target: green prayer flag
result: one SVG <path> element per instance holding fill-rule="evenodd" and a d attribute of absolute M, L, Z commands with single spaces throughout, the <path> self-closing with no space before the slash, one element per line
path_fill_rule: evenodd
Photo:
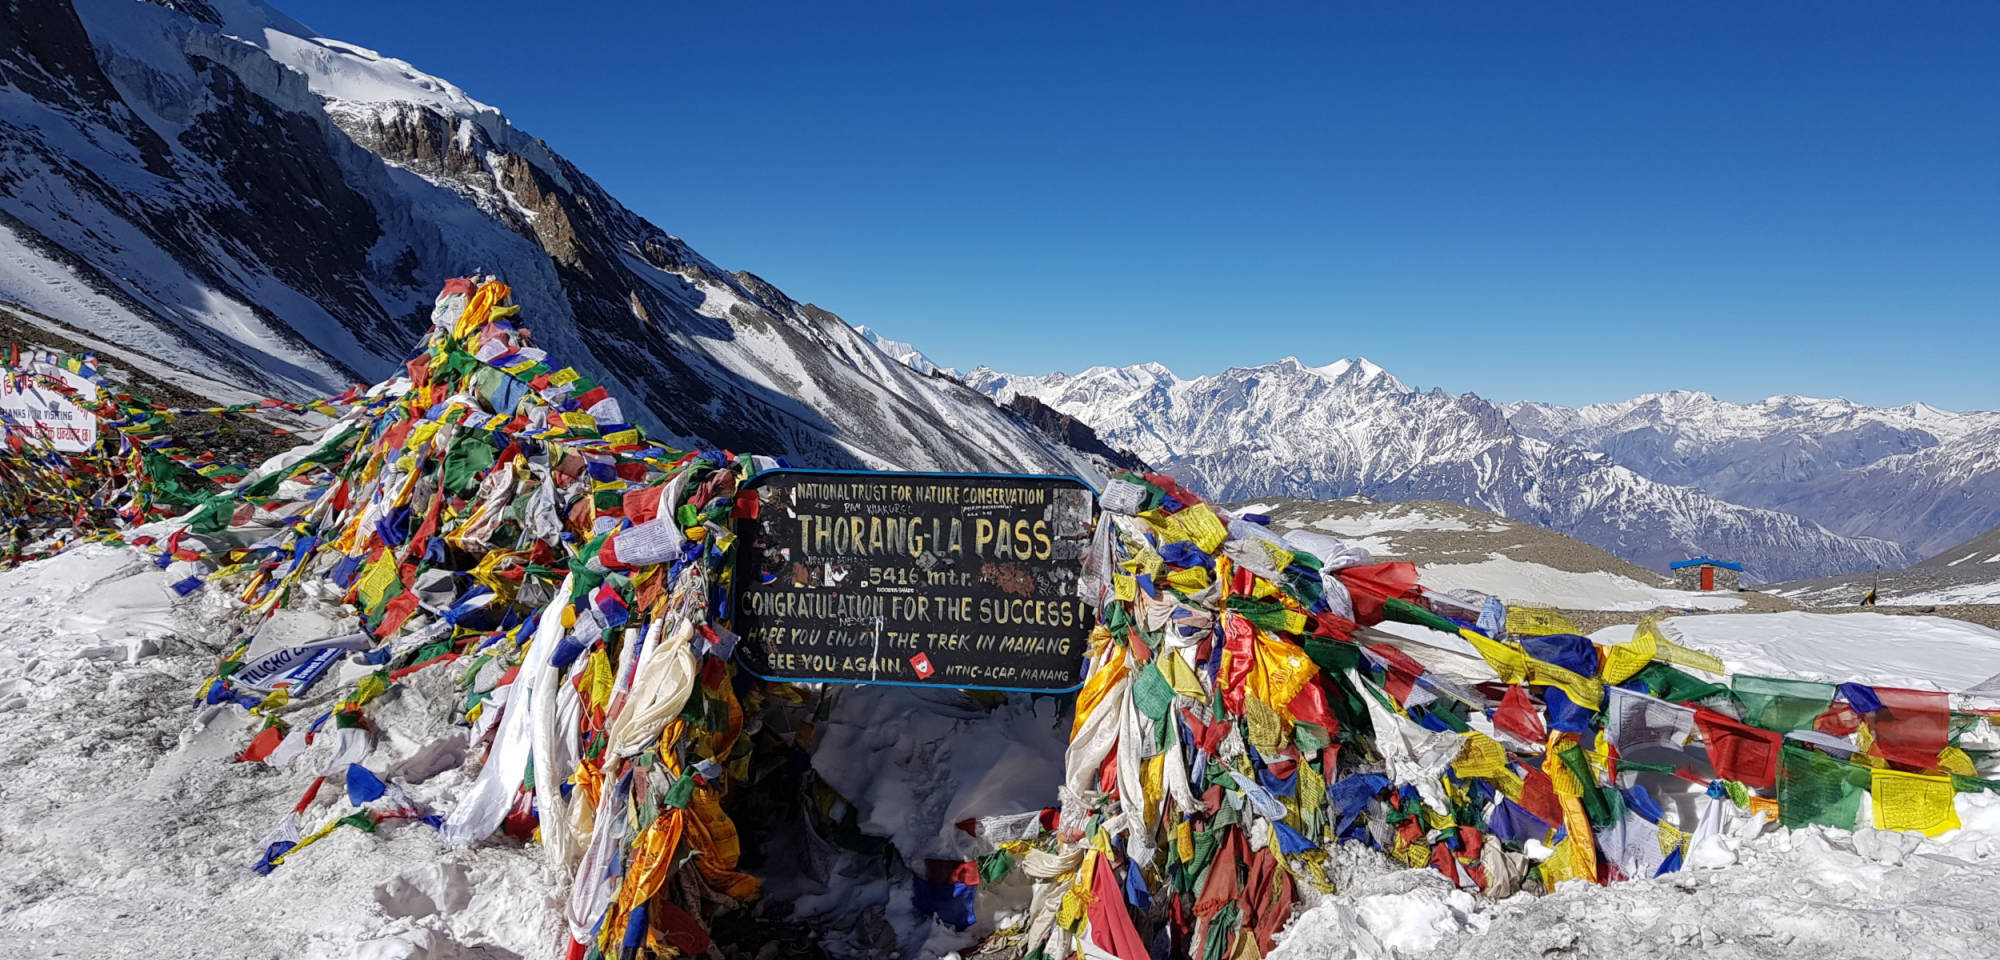
<path fill-rule="evenodd" d="M 1745 709 L 1745 722 L 1780 733 L 1811 728 L 1815 719 L 1828 709 L 1835 692 L 1834 684 L 1739 674 L 1732 679 L 1733 694 Z"/>
<path fill-rule="evenodd" d="M 1777 794 L 1780 822 L 1789 829 L 1813 823 L 1845 830 L 1853 830 L 1858 816 L 1860 797 L 1871 789 L 1871 769 L 1786 742 L 1782 747 L 1777 783 Z"/>

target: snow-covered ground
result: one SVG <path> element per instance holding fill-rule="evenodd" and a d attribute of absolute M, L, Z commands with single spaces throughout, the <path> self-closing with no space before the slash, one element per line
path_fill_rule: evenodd
<path fill-rule="evenodd" d="M 344 826 L 261 878 L 250 871 L 265 830 L 281 819 L 325 760 L 322 745 L 278 766 L 229 763 L 251 732 L 240 712 L 193 706 L 229 620 L 226 599 L 205 592 L 179 599 L 164 586 L 172 576 L 135 551 L 92 545 L 0 574 L 0 777 L 0 956 L 167 958 L 213 956 L 441 960 L 556 956 L 555 882 L 535 850 L 506 840 L 449 852 L 423 824 L 389 822 L 374 836 Z M 1581 956 L 1722 957 L 2000 956 L 2000 924 L 1987 907 L 2000 876 L 2000 796 L 1960 796 L 1964 828 L 1934 841 L 1877 831 L 1775 830 L 1743 816 L 1708 868 L 1601 888 L 1571 884 L 1548 896 L 1488 901 L 1451 889 L 1432 871 L 1395 869 L 1373 852 L 1345 847 L 1335 853 L 1339 891 L 1293 922 L 1280 958 Z M 1053 792 L 1067 722 L 1048 702 L 1001 705 L 980 735 L 976 709 L 917 701 L 936 693 L 859 692 L 830 716 L 822 749 L 852 756 L 897 756 L 861 781 L 839 783 L 869 827 L 929 855 L 952 856 L 953 822 L 966 815 L 1032 809 Z M 1679 617 L 1668 622 L 1683 642 L 1721 656 L 1735 670 L 1964 690 L 2000 670 L 2000 633 L 1939 618 L 1790 614 Z M 466 768 L 413 762 L 463 743 L 463 730 L 449 725 L 453 670 L 417 673 L 382 707 L 371 767 L 391 772 L 419 803 L 441 804 L 468 782 Z M 820 905 L 833 911 L 869 902 L 900 913 L 901 889 L 830 890 Z M 965 940 L 899 929 L 907 956 L 927 956 Z M 307 819 L 314 824 L 343 811 L 343 790 L 331 780 Z M 1630 629 L 1612 628 L 1594 639 L 1621 642 Z M 982 916 L 1004 905 L 982 893 Z"/>
<path fill-rule="evenodd" d="M 162 571 L 136 550 L 89 545 L 0 573 L 0 771 L 0 955 L 19 956 L 9 944 L 35 943 L 40 956 L 162 958 L 229 956 L 374 960 L 487 960 L 558 957 L 558 878 L 535 849 L 502 837 L 469 851 L 448 851 L 428 825 L 392 820 L 373 836 L 345 826 L 290 856 L 267 877 L 252 873 L 267 830 L 280 821 L 326 762 L 331 736 L 288 763 L 232 763 L 256 729 L 239 708 L 193 705 L 228 630 L 229 604 L 209 589 L 183 600 L 165 586 L 184 571 Z M 1010 697 L 989 709 L 953 691 L 853 686 L 839 690 L 819 737 L 820 773 L 854 806 L 863 831 L 891 838 L 910 863 L 977 853 L 954 823 L 970 816 L 1036 811 L 1053 802 L 1071 719 L 1053 698 Z M 982 925 L 962 934 L 917 917 L 910 906 L 910 873 L 848 862 L 819 877 L 799 873 L 770 877 L 770 892 L 820 927 L 829 948 L 866 956 L 854 918 L 873 907 L 909 956 L 936 956 L 990 933 L 992 917 L 1026 905 L 1026 883 L 999 885 L 982 896 Z M 466 730 L 451 724 L 457 671 L 444 665 L 414 674 L 378 709 L 376 743 L 366 762 L 434 811 L 444 812 L 478 769 L 466 761 Z M 301 822 L 306 830 L 350 810 L 336 775 Z M 296 626 L 309 635 L 333 633 L 319 620 Z M 316 620 L 311 607 L 280 619 Z"/>
<path fill-rule="evenodd" d="M 1752 960 L 1785 956 L 1821 960 L 1880 960 L 1891 957 L 2000 957 L 2000 921 L 1991 913 L 1992 892 L 2000 877 L 2000 795 L 1960 796 L 1962 829 L 1935 840 L 1863 827 L 1854 833 L 1815 827 L 1792 831 L 1760 827 L 1761 820 L 1741 820 L 1729 844 L 1735 863 L 1598 887 L 1574 881 L 1545 896 L 1522 894 L 1496 902 L 1453 889 L 1436 871 L 1398 870 L 1343 853 L 1348 875 L 1341 891 L 1292 922 L 1271 960 L 1383 960 L 1544 957 Z"/>
<path fill-rule="evenodd" d="M 1614 611 L 1641 611 L 1663 606 L 1708 610 L 1730 610 L 1742 607 L 1747 601 L 1728 593 L 1685 591 L 1648 585 L 1625 576 L 1602 571 L 1576 572 L 1514 559 L 1495 553 L 1482 562 L 1463 564 L 1428 564 L 1421 568 L 1425 584 L 1436 589 L 1467 589 L 1498 596 L 1512 604 L 1555 606 L 1563 608 Z"/>
<path fill-rule="evenodd" d="M 2000 673 L 2000 631 L 1949 618 L 1868 613 L 1824 614 L 1801 612 L 1779 612 L 1755 615 L 1675 617 L 1665 621 L 1666 629 L 1681 643 L 1719 657 L 1731 672 L 1838 683 L 1852 681 L 1952 692 L 1972 690 Z M 1599 645 L 1630 640 L 1631 627 L 1613 626 L 1591 635 Z"/>
<path fill-rule="evenodd" d="M 241 710 L 208 712 L 193 706 L 199 682 L 213 670 L 220 597 L 175 598 L 162 572 L 136 551 L 92 545 L 0 574 L 0 771 L 0 945 L 0 956 L 107 958 L 285 957 L 426 960 L 548 956 L 556 929 L 540 858 L 519 845 L 492 845 L 470 852 L 446 852 L 426 825 L 389 823 L 373 836 L 344 826 L 262 878 L 251 872 L 263 834 L 297 802 L 332 737 L 282 769 L 229 762 L 251 731 Z M 447 727 L 439 699 L 458 695 L 445 671 L 405 685 L 400 701 L 382 707 L 397 734 L 376 746 L 378 759 L 405 758 L 434 740 L 463 742 L 463 733 Z M 453 770 L 407 788 L 421 802 L 464 780 Z M 337 778 L 321 790 L 314 822 L 346 801 Z"/>

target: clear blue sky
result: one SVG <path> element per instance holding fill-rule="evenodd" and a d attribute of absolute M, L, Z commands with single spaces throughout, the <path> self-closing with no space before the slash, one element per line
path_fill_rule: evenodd
<path fill-rule="evenodd" d="M 1586 402 L 1669 388 L 1703 389 L 1739 401 L 1779 392 L 2000 409 L 2000 3 L 1336 3 L 1248 13 L 1215 5 L 704 3 L 280 0 L 278 6 L 327 35 L 375 48 L 451 80 L 549 142 L 631 207 L 727 268 L 755 271 L 799 298 L 918 345 L 940 363 L 1032 373 L 1158 360 L 1187 376 L 1294 355 L 1314 364 L 1362 354 L 1411 383 L 1510 399 Z"/>

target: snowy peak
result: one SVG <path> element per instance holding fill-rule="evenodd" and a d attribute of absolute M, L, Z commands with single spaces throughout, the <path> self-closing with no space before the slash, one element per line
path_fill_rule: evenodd
<path fill-rule="evenodd" d="M 1408 393 L 1408 388 L 1398 381 L 1383 368 L 1364 358 L 1338 360 L 1331 364 L 1321 367 L 1307 368 L 1331 380 L 1363 385 L 1380 383 L 1387 389 Z"/>
<path fill-rule="evenodd" d="M 919 373 L 929 375 L 936 373 L 955 378 L 959 376 L 957 370 L 938 366 L 910 343 L 886 339 L 866 325 L 856 325 L 854 330 L 877 349 L 889 357 Z"/>

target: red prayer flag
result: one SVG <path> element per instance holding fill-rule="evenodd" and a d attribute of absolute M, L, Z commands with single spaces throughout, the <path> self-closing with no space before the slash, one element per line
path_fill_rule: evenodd
<path fill-rule="evenodd" d="M 636 525 L 654 519 L 658 514 L 661 495 L 665 488 L 661 486 L 654 486 L 624 494 L 623 507 L 626 518 Z"/>
<path fill-rule="evenodd" d="M 1950 712 L 1949 695 L 1942 692 L 1883 687 L 1873 687 L 1882 708 L 1869 716 L 1868 721 L 1875 741 L 1870 750 L 1871 754 L 1920 770 L 1935 768 L 1940 754 L 1949 743 Z"/>
<path fill-rule="evenodd" d="M 1405 704 L 1416 681 L 1426 670 L 1423 666 L 1401 650 L 1385 643 L 1377 643 L 1367 647 L 1368 651 L 1387 662 L 1384 690 L 1392 696 L 1398 704 Z"/>
<path fill-rule="evenodd" d="M 1224 615 L 1225 649 L 1228 656 L 1227 664 L 1228 674 L 1224 679 L 1222 696 L 1225 706 L 1232 715 L 1241 716 L 1244 710 L 1245 682 L 1254 662 L 1254 628 L 1244 617 L 1227 611 Z"/>
<path fill-rule="evenodd" d="M 1148 960 L 1149 954 L 1130 916 L 1119 880 L 1108 859 L 1096 852 L 1099 859 L 1092 876 L 1092 899 L 1086 910 L 1090 923 L 1092 939 L 1099 948 L 1122 960 Z M 1233 877 L 1235 868 L 1231 864 L 1228 870 L 1216 870 L 1211 873 L 1226 872 Z M 1128 870 L 1137 868 L 1128 864 Z"/>
<path fill-rule="evenodd" d="M 1332 714 L 1324 691 L 1316 679 L 1306 683 L 1287 707 L 1294 720 L 1320 726 L 1330 737 L 1338 733 L 1340 728 L 1337 720 Z"/>
<path fill-rule="evenodd" d="M 1538 767 L 1529 767 L 1524 776 L 1524 789 L 1519 805 L 1546 823 L 1554 824 L 1563 823 L 1563 812 L 1550 778 Z"/>
<path fill-rule="evenodd" d="M 1495 728 L 1528 743 L 1540 743 L 1546 740 L 1547 734 L 1545 725 L 1538 710 L 1529 698 L 1523 685 L 1511 685 L 1496 709 L 1493 718 Z"/>
<path fill-rule="evenodd" d="M 1851 706 L 1843 702 L 1836 701 L 1813 721 L 1812 729 L 1843 738 L 1854 733 L 1860 728 L 1861 719 Z"/>
<path fill-rule="evenodd" d="M 925 878 L 927 882 L 940 885 L 959 883 L 970 885 L 978 885 L 980 881 L 979 867 L 976 861 L 960 861 L 931 858 L 926 858 L 925 863 Z"/>
<path fill-rule="evenodd" d="M 237 762 L 252 762 L 264 760 L 283 740 L 284 732 L 276 726 L 268 726 L 258 733 L 237 758 Z"/>
<path fill-rule="evenodd" d="M 1757 788 L 1775 788 L 1777 770 L 1783 739 L 1781 734 L 1740 723 L 1714 711 L 1698 708 L 1695 720 L 1702 733 L 1712 767 L 1718 777 L 1740 781 L 1746 786 Z"/>
<path fill-rule="evenodd" d="M 1356 614 L 1356 622 L 1363 625 L 1372 625 L 1383 620 L 1383 603 L 1388 599 L 1414 600 L 1418 595 L 1418 575 L 1414 565 L 1407 562 L 1392 562 L 1340 569 L 1336 575 L 1349 591 Z"/>

